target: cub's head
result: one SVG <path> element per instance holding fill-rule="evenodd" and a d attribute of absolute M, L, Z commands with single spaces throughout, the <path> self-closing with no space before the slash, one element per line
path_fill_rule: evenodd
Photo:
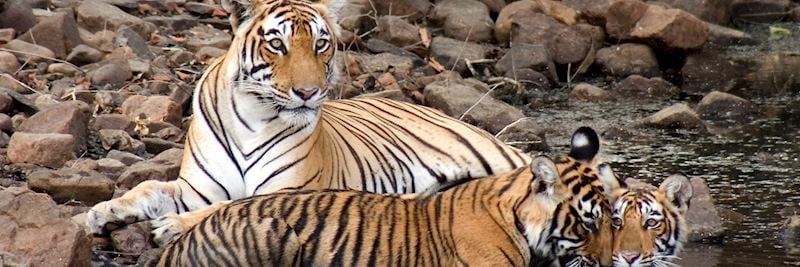
<path fill-rule="evenodd" d="M 531 164 L 537 180 L 552 174 L 566 193 L 558 202 L 552 204 L 545 229 L 540 234 L 529 226 L 525 230 L 528 241 L 536 256 L 536 262 L 544 262 L 545 266 L 552 264 L 552 261 L 558 261 L 561 266 L 588 266 L 611 265 L 611 250 L 612 234 L 610 226 L 611 211 L 608 198 L 610 193 L 619 188 L 620 184 L 608 165 L 598 163 L 599 139 L 595 131 L 587 127 L 582 127 L 574 133 L 571 140 L 571 150 L 568 156 L 559 157 L 553 163 L 551 172 L 541 171 L 549 168 L 537 167 L 536 160 Z M 527 217 L 537 216 L 531 213 Z"/>
<path fill-rule="evenodd" d="M 667 263 L 675 258 L 687 236 L 688 230 L 684 216 L 688 208 L 693 192 L 689 180 L 684 175 L 672 175 L 662 182 L 658 189 L 647 189 L 643 188 L 631 189 L 626 188 L 615 192 L 616 198 L 611 223 L 614 232 L 613 255 L 613 266 L 673 266 Z"/>
<path fill-rule="evenodd" d="M 320 106 L 327 96 L 328 88 L 335 75 L 333 58 L 336 47 L 337 26 L 333 13 L 340 4 L 341 0 L 323 0 L 319 3 L 296 0 L 223 0 L 222 5 L 230 15 L 231 24 L 234 30 L 234 41 L 227 55 L 228 59 L 239 64 L 228 64 L 228 72 L 238 74 L 231 77 L 238 93 L 246 95 L 250 101 L 272 110 L 277 117 L 286 121 L 301 124 L 312 122 Z"/>

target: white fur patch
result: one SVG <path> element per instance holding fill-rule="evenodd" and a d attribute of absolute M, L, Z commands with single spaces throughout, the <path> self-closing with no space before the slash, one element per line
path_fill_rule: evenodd
<path fill-rule="evenodd" d="M 590 144 L 589 138 L 586 135 L 582 134 L 576 134 L 572 139 L 572 145 L 575 147 L 582 147 L 586 146 Z"/>

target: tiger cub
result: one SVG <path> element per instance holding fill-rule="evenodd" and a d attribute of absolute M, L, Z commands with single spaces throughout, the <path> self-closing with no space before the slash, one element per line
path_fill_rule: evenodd
<path fill-rule="evenodd" d="M 613 248 L 613 265 L 622 267 L 631 266 L 676 266 L 669 261 L 677 258 L 677 254 L 686 240 L 689 231 L 685 217 L 693 192 L 692 186 L 689 180 L 684 175 L 672 175 L 663 181 L 658 189 L 642 188 L 621 188 L 614 193 L 614 208 L 611 222 L 614 237 Z"/>
<path fill-rule="evenodd" d="M 530 165 L 505 174 L 468 180 L 442 187 L 440 192 L 399 195 L 382 195 L 353 191 L 329 190 L 322 191 L 288 190 L 239 200 L 223 205 L 167 246 L 160 259 L 149 264 L 160 266 L 185 266 L 250 265 L 259 266 L 310 265 L 359 266 L 414 265 L 437 266 L 471 265 L 486 266 L 529 266 L 534 263 L 541 264 L 555 258 L 567 266 L 587 266 L 610 265 L 611 230 L 608 222 L 610 215 L 605 193 L 618 189 L 619 184 L 607 164 L 596 165 L 597 136 L 590 128 L 580 128 L 573 137 L 573 146 L 569 156 L 562 156 L 554 161 L 544 156 L 535 157 Z"/>

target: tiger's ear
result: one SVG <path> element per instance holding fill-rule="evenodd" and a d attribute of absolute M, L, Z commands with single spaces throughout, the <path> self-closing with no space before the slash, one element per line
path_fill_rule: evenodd
<path fill-rule="evenodd" d="M 591 127 L 581 127 L 572 135 L 569 156 L 579 161 L 589 162 L 593 160 L 598 153 L 600 148 L 600 144 L 598 135 Z"/>
<path fill-rule="evenodd" d="M 229 15 L 229 20 L 231 24 L 233 31 L 235 32 L 240 24 L 253 15 L 255 5 L 258 4 L 259 0 L 221 0 L 221 4 L 223 8 Z"/>
<path fill-rule="evenodd" d="M 623 180 L 614 173 L 609 164 L 605 163 L 598 164 L 598 180 L 602 183 L 604 192 L 609 202 L 613 203 L 616 199 L 617 194 L 616 193 L 618 190 L 626 188 L 627 186 Z"/>
<path fill-rule="evenodd" d="M 693 192 L 692 186 L 689 180 L 686 176 L 678 174 L 674 174 L 663 181 L 659 187 L 659 190 L 663 192 L 668 200 L 680 210 L 678 212 L 685 213 L 688 209 Z"/>
<path fill-rule="evenodd" d="M 532 188 L 536 194 L 543 193 L 547 195 L 554 195 L 557 184 L 561 183 L 560 177 L 554 162 L 549 158 L 545 156 L 538 156 L 531 161 L 530 169 L 534 176 L 534 180 L 532 182 Z"/>
<path fill-rule="evenodd" d="M 344 7 L 347 3 L 347 0 L 320 0 L 314 2 L 318 2 L 312 5 L 322 15 L 326 17 L 328 21 L 329 26 L 334 32 L 335 36 L 340 36 L 341 28 L 339 22 L 339 13 Z"/>

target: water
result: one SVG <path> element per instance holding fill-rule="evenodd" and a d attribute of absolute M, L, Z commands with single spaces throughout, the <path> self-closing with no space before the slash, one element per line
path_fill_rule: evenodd
<path fill-rule="evenodd" d="M 764 118 L 733 127 L 713 127 L 710 132 L 656 130 L 636 126 L 639 120 L 676 102 L 698 103 L 697 96 L 684 99 L 638 103 L 631 100 L 620 100 L 604 103 L 569 103 L 565 101 L 542 103 L 528 113 L 543 125 L 555 128 L 548 132 L 548 141 L 556 152 L 567 151 L 569 134 L 579 126 L 586 125 L 604 133 L 604 159 L 611 164 L 619 176 L 639 178 L 657 186 L 669 174 L 681 172 L 692 177 L 701 177 L 707 182 L 718 209 L 737 212 L 745 216 L 741 222 L 726 224 L 727 231 L 722 243 L 717 245 L 691 244 L 681 256 L 685 259 L 680 264 L 687 266 L 800 266 L 800 255 L 790 255 L 778 235 L 781 225 L 788 216 L 780 213 L 800 206 L 800 182 L 795 171 L 800 165 L 800 97 L 789 97 L 752 100 L 765 110 Z"/>

